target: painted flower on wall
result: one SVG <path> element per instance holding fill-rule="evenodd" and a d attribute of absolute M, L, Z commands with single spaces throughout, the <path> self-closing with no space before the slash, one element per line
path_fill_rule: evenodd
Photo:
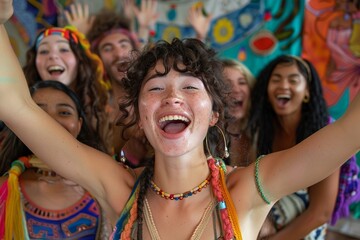
<path fill-rule="evenodd" d="M 234 28 L 233 24 L 229 19 L 225 18 L 220 18 L 214 25 L 213 36 L 215 40 L 218 44 L 223 44 L 229 42 L 234 36 Z"/>

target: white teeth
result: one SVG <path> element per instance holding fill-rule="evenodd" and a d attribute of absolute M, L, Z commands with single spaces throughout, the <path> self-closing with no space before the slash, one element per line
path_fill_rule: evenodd
<path fill-rule="evenodd" d="M 275 97 L 278 99 L 290 99 L 290 95 L 286 94 L 280 94 Z"/>
<path fill-rule="evenodd" d="M 176 120 L 180 120 L 185 122 L 189 122 L 190 120 L 187 118 L 183 116 L 177 115 L 168 115 L 170 116 L 165 116 L 160 119 L 159 121 L 160 123 L 166 121 Z"/>
<path fill-rule="evenodd" d="M 48 69 L 48 71 L 62 71 L 65 69 L 63 67 L 59 66 L 50 66 Z"/>

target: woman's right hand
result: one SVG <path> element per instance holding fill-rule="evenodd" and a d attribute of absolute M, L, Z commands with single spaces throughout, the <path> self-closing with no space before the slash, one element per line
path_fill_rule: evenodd
<path fill-rule="evenodd" d="M 85 3 L 83 5 L 79 3 L 75 4 L 70 5 L 70 10 L 66 10 L 65 13 L 65 17 L 69 25 L 75 26 L 79 31 L 86 35 L 87 35 L 92 26 L 95 19 L 95 16 L 90 16 L 89 9 L 89 5 Z"/>
<path fill-rule="evenodd" d="M 13 0 L 0 0 L 0 24 L 4 24 L 13 14 Z"/>

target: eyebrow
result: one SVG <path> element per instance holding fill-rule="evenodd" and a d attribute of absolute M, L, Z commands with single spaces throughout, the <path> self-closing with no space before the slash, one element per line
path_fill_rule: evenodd
<path fill-rule="evenodd" d="M 65 103 L 60 103 L 55 106 L 60 107 L 65 107 L 70 108 L 74 110 L 76 110 L 72 105 Z"/>
<path fill-rule="evenodd" d="M 131 42 L 130 39 L 125 39 L 125 38 L 120 40 L 116 43 L 121 43 L 119 44 L 124 43 L 129 43 L 131 46 Z M 108 42 L 106 42 L 100 46 L 100 49 L 103 49 L 104 47 L 113 45 L 115 44 Z"/>
<path fill-rule="evenodd" d="M 72 109 L 75 111 L 77 111 L 72 105 L 65 103 L 60 103 L 55 105 L 57 106 L 55 107 L 64 107 Z M 42 106 L 46 106 L 49 104 L 43 103 L 36 103 L 37 105 L 41 107 Z"/>
<path fill-rule="evenodd" d="M 131 43 L 130 39 L 125 38 L 120 40 L 119 39 L 118 43 L 122 43 L 126 42 Z"/>

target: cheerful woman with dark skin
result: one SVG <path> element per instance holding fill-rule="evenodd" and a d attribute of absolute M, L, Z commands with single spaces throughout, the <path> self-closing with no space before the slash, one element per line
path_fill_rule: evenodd
<path fill-rule="evenodd" d="M 129 106 L 134 106 L 133 120 L 127 125 L 138 124 L 144 131 L 155 152 L 154 161 L 147 167 L 136 170 L 137 178 L 116 163 L 107 155 L 77 141 L 66 131 L 60 127 L 32 101 L 27 89 L 26 82 L 17 59 L 11 47 L 4 26 L 0 27 L 0 50 L 7 58 L 0 58 L 0 66 L 11 71 L 0 71 L 0 119 L 22 139 L 36 155 L 58 173 L 88 189 L 106 211 L 115 229 L 113 239 L 152 239 L 151 235 L 158 239 L 210 239 L 222 237 L 226 239 L 255 239 L 266 216 L 274 203 L 283 196 L 313 184 L 333 173 L 341 164 L 359 149 L 360 135 L 360 95 L 355 101 L 343 118 L 324 128 L 291 149 L 267 155 L 261 161 L 244 168 L 238 168 L 227 175 L 221 161 L 216 160 L 210 155 L 223 156 L 219 151 L 208 152 L 205 139 L 208 132 L 215 134 L 219 132 L 214 125 L 222 127 L 224 99 L 222 92 L 222 67 L 214 52 L 198 40 L 190 39 L 182 41 L 176 39 L 171 43 L 159 42 L 153 47 L 144 51 L 132 64 L 127 72 L 126 98 L 122 103 L 122 109 Z M 0 11 L 0 18 L 3 24 L 12 14 L 12 5 L 10 0 L 0 0 L 3 7 Z M 208 141 L 208 146 L 211 150 L 213 142 Z"/>
<path fill-rule="evenodd" d="M 258 107 L 251 109 L 250 120 L 250 128 L 256 141 L 257 156 L 287 149 L 295 145 L 328 124 L 330 120 L 325 100 L 322 93 L 321 83 L 316 71 L 310 63 L 298 57 L 281 55 L 265 66 L 258 76 L 254 89 L 252 103 Z M 339 169 L 327 178 L 307 188 L 294 193 L 281 199 L 275 204 L 269 217 L 271 219 L 273 231 L 264 234 L 270 239 L 324 239 L 326 234 L 326 225 L 329 221 L 335 205 L 339 182 Z M 264 225 L 263 231 L 268 226 Z"/>

